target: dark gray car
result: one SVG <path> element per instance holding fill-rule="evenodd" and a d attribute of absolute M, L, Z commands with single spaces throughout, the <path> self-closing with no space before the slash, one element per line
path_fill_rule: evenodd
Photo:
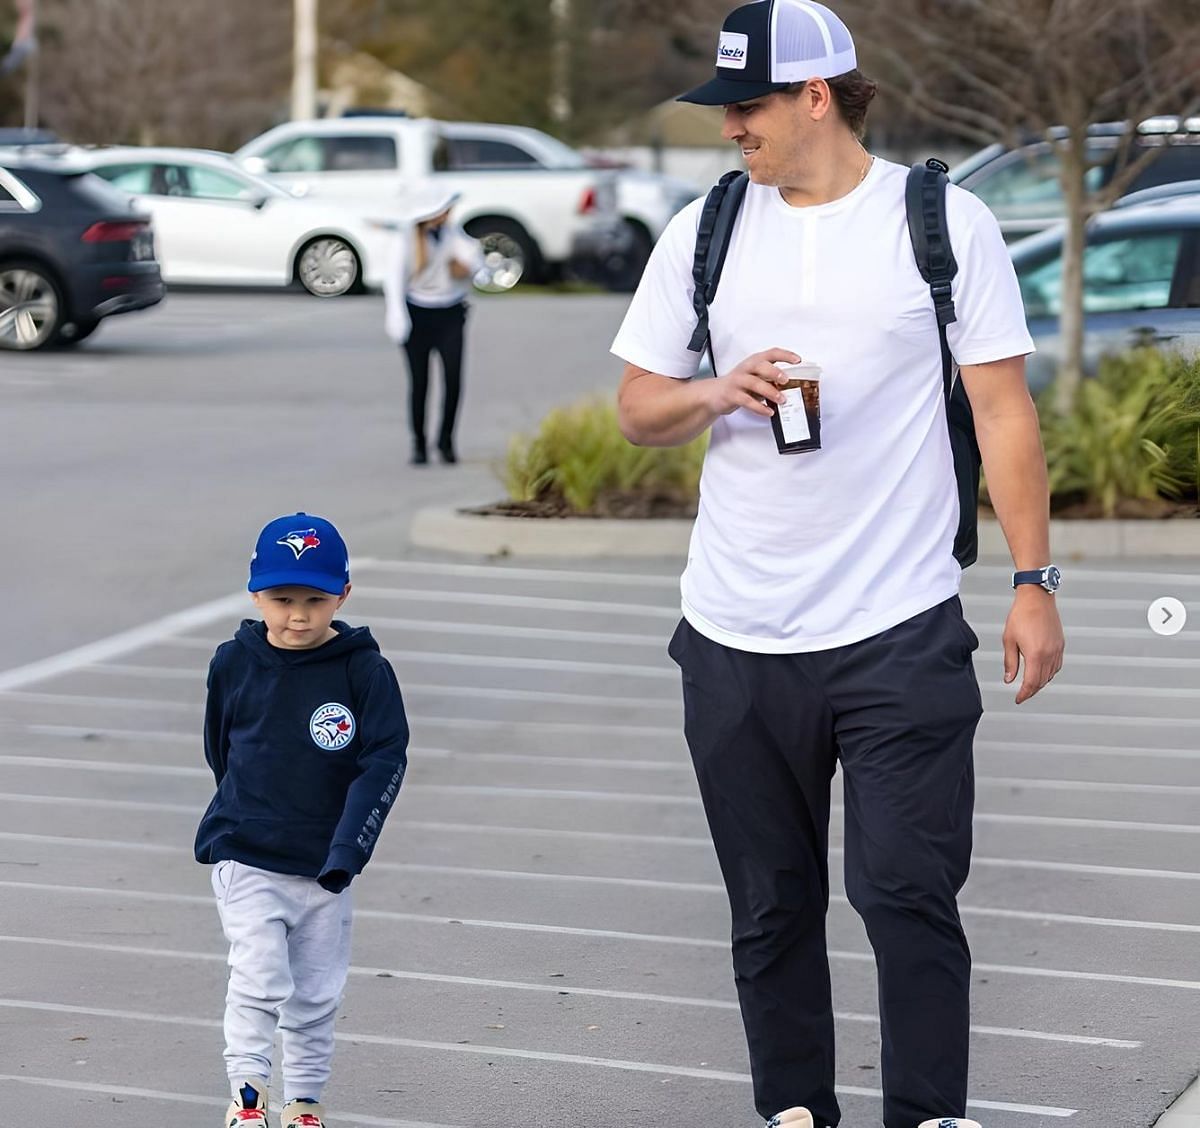
<path fill-rule="evenodd" d="M 1153 344 L 1195 351 L 1200 348 L 1200 196 L 1183 196 L 1116 209 L 1097 215 L 1089 224 L 1084 257 L 1085 371 L 1094 373 L 1103 354 L 1123 351 L 1137 344 Z M 1039 351 L 1028 360 L 1027 371 L 1031 391 L 1038 392 L 1052 382 L 1061 356 L 1060 317 L 1063 228 L 1059 226 L 1024 240 L 1011 248 L 1030 330 Z"/>

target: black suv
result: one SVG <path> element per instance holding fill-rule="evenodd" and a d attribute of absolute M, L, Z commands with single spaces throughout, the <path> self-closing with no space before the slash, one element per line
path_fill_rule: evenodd
<path fill-rule="evenodd" d="M 980 197 L 996 215 L 1007 242 L 1044 230 L 1063 219 L 1065 212 L 1059 180 L 1059 162 L 1050 139 L 1033 139 L 1014 150 L 998 143 L 982 150 L 951 170 L 950 179 Z M 1131 160 L 1152 148 L 1161 150 L 1126 190 L 1130 193 L 1172 182 L 1200 179 L 1200 119 L 1156 118 L 1142 122 L 1128 151 Z M 1087 174 L 1088 191 L 1102 189 L 1114 176 L 1121 140 L 1130 127 L 1124 122 L 1097 124 L 1089 130 L 1088 153 L 1094 164 Z M 1061 130 L 1051 133 L 1053 140 L 1063 135 Z"/>
<path fill-rule="evenodd" d="M 149 219 L 133 211 L 128 197 L 89 174 L 59 170 L 31 158 L 11 158 L 0 163 L 0 349 L 30 351 L 48 346 L 75 344 L 91 334 L 103 317 L 149 307 L 163 300 L 164 290 Z"/>

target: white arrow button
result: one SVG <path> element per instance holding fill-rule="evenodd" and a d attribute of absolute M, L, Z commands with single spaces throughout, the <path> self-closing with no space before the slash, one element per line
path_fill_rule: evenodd
<path fill-rule="evenodd" d="M 1147 616 L 1150 627 L 1157 634 L 1163 636 L 1174 636 L 1184 629 L 1187 618 L 1187 612 L 1183 603 L 1174 597 L 1160 597 L 1150 605 Z"/>

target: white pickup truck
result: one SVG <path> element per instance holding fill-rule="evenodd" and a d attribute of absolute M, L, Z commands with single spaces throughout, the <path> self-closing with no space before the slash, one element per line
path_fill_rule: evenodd
<path fill-rule="evenodd" d="M 487 267 L 475 283 L 484 289 L 505 290 L 523 278 L 536 281 L 567 272 L 577 277 L 608 278 L 629 250 L 629 232 L 616 213 L 616 179 L 611 171 L 578 166 L 547 169 L 527 159 L 519 164 L 480 159 L 480 143 L 462 139 L 451 124 L 423 118 L 376 116 L 289 122 L 274 128 L 247 143 L 232 155 L 244 168 L 314 194 L 382 200 L 399 196 L 408 184 L 431 178 L 462 193 L 455 215 L 469 233 L 483 242 Z"/>

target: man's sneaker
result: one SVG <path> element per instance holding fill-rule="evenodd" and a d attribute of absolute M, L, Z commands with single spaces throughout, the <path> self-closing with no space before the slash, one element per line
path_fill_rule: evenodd
<path fill-rule="evenodd" d="M 235 1097 L 227 1110 L 225 1122 L 226 1128 L 268 1128 L 267 1111 L 267 1093 L 266 1082 L 257 1078 L 246 1078 L 238 1084 Z"/>
<path fill-rule="evenodd" d="M 325 1128 L 323 1107 L 317 1102 L 305 1099 L 297 1099 L 284 1104 L 281 1114 L 281 1128 Z"/>
<path fill-rule="evenodd" d="M 766 1128 L 813 1128 L 814 1123 L 811 1113 L 803 1107 L 793 1107 L 774 1116 L 767 1123 Z"/>
<path fill-rule="evenodd" d="M 917 1128 L 981 1128 L 980 1124 L 974 1120 L 956 1117 L 945 1117 L 947 1118 L 925 1120 Z"/>

